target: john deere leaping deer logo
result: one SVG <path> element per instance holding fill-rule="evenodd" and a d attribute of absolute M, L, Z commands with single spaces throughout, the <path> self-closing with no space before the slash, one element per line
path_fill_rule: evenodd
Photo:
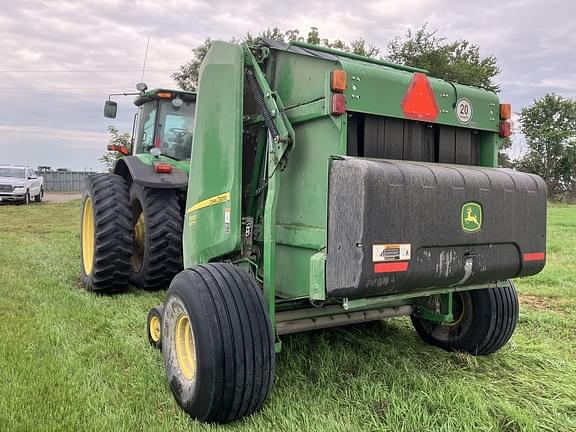
<path fill-rule="evenodd" d="M 472 202 L 463 204 L 461 215 L 461 219 L 462 229 L 467 232 L 474 232 L 480 230 L 482 223 L 482 209 L 480 204 Z"/>

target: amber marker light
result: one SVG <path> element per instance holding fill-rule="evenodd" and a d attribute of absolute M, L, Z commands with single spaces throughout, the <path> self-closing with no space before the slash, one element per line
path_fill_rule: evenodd
<path fill-rule="evenodd" d="M 347 78 L 345 70 L 333 70 L 331 77 L 331 90 L 335 92 L 339 92 L 340 93 L 346 90 L 347 86 Z"/>

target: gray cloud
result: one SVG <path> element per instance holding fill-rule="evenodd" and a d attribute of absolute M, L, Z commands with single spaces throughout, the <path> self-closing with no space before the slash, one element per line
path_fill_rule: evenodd
<path fill-rule="evenodd" d="M 60 1 L 25 1 L 3 2 L 0 11 L 0 71 L 68 71 L 59 73 L 37 72 L 0 72 L 0 93 L 4 100 L 0 107 L 0 162 L 12 162 L 101 169 L 96 159 L 104 150 L 106 143 L 106 126 L 111 122 L 102 117 L 102 103 L 109 92 L 130 91 L 139 79 L 147 36 L 151 37 L 145 81 L 154 86 L 174 85 L 168 75 L 189 58 L 191 49 L 208 37 L 225 39 L 275 26 L 285 29 L 298 28 L 304 32 L 312 25 L 319 27 L 322 37 L 348 39 L 362 37 L 383 49 L 391 38 L 426 22 L 441 35 L 451 40 L 464 38 L 480 45 L 483 54 L 495 54 L 503 71 L 498 79 L 502 88 L 501 98 L 512 103 L 516 110 L 549 91 L 576 98 L 576 36 L 572 19 L 576 14 L 576 3 L 569 0 L 550 0 L 546 2 L 531 0 L 468 2 L 409 0 L 391 0 L 356 2 L 334 1 L 315 2 L 296 0 L 289 2 L 271 1 L 206 1 L 174 0 L 159 2 L 151 0 L 130 1 L 108 0 Z M 122 130 L 130 131 L 134 109 L 129 98 L 120 98 L 120 118 L 114 123 Z"/>

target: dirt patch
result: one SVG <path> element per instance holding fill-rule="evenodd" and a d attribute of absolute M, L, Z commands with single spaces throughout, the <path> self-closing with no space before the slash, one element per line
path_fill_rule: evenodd
<path fill-rule="evenodd" d="M 82 198 L 82 193 L 72 193 L 50 192 L 46 192 L 43 201 L 49 203 L 63 203 L 74 200 L 78 200 Z"/>
<path fill-rule="evenodd" d="M 550 311 L 565 312 L 566 302 L 560 300 L 547 297 L 541 297 L 525 294 L 520 293 L 518 296 L 520 304 L 523 306 L 542 311 Z"/>

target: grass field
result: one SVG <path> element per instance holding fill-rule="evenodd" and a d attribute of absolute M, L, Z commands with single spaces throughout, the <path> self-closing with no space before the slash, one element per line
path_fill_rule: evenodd
<path fill-rule="evenodd" d="M 135 291 L 113 297 L 101 297 L 85 292 L 79 283 L 79 202 L 60 204 L 37 204 L 26 206 L 0 205 L 0 430 L 11 431 L 102 431 L 141 430 L 196 431 L 200 430 L 277 431 L 576 431 L 576 207 L 551 207 L 549 211 L 548 264 L 543 274 L 518 282 L 522 305 L 519 325 L 511 342 L 495 355 L 479 358 L 444 352 L 419 342 L 407 318 L 283 337 L 283 352 L 277 356 L 276 381 L 271 399 L 260 413 L 229 426 L 204 426 L 189 419 L 175 404 L 166 382 L 160 353 L 150 348 L 145 336 L 145 320 L 149 307 L 160 303 L 164 294 Z"/>

